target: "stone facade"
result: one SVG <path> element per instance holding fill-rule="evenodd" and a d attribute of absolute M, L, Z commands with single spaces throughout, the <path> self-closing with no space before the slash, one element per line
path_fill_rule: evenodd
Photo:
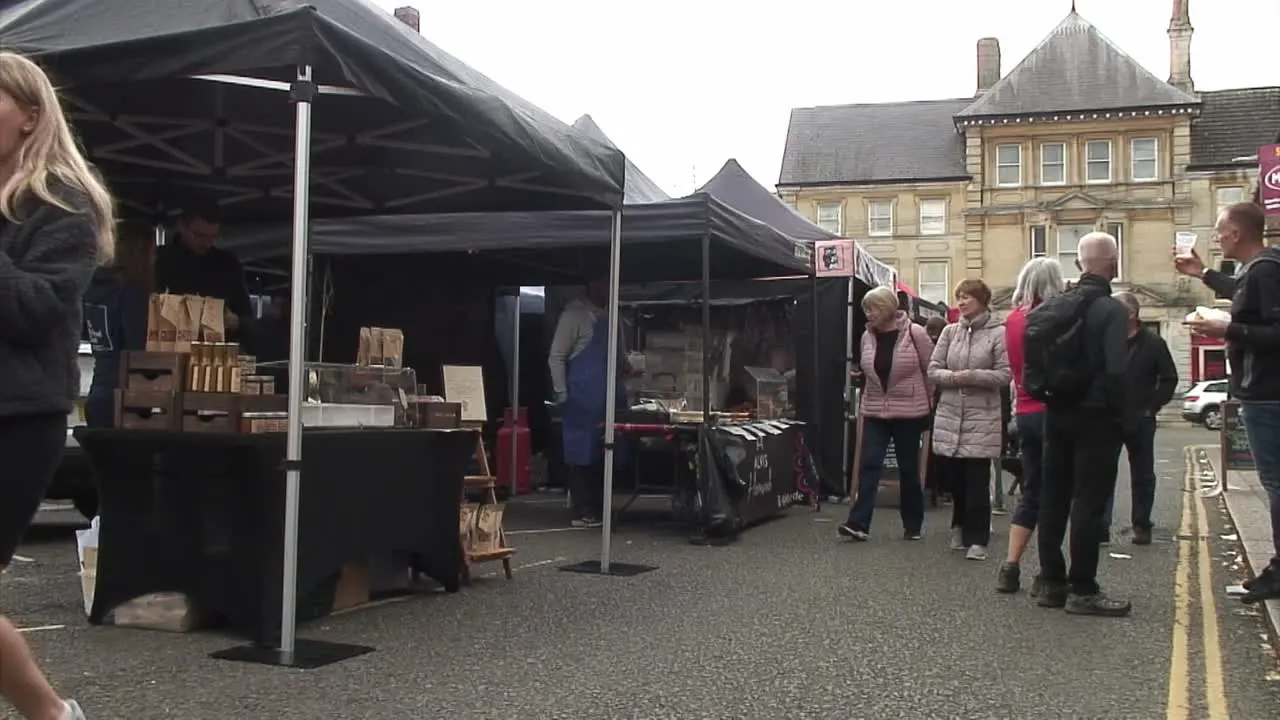
<path fill-rule="evenodd" d="M 1118 64 L 1134 62 L 1073 13 L 1032 55 L 1055 42 L 1047 56 L 1081 58 L 1068 73 L 1025 61 L 992 86 L 990 64 L 1000 53 L 988 38 L 978 44 L 978 96 L 954 116 L 955 156 L 899 172 L 883 165 L 884 152 L 866 156 L 876 161 L 868 172 L 837 145 L 842 137 L 865 137 L 866 133 L 839 132 L 840 122 L 875 123 L 874 105 L 794 110 L 779 190 L 781 198 L 815 222 L 831 226 L 838 206 L 838 231 L 861 242 L 866 249 L 898 270 L 900 279 L 929 300 L 949 300 L 947 288 L 965 277 L 982 277 L 994 290 L 997 303 L 1006 307 L 1020 266 L 1034 256 L 1058 257 L 1067 273 L 1074 274 L 1075 245 L 1081 234 L 1096 229 L 1113 233 L 1122 244 L 1118 289 L 1133 290 L 1143 302 L 1142 319 L 1168 341 L 1185 387 L 1191 381 L 1191 341 L 1180 321 L 1196 306 L 1215 302 L 1202 284 L 1177 275 L 1170 259 L 1175 232 L 1196 232 L 1201 257 L 1216 266 L 1222 261 L 1212 230 L 1220 207 L 1251 197 L 1257 178 L 1256 165 L 1228 155 L 1251 153 L 1274 133 L 1280 118 L 1268 109 L 1280 101 L 1280 88 L 1242 91 L 1202 108 L 1216 117 L 1201 118 L 1201 99 L 1213 94 L 1195 95 L 1190 82 L 1190 29 L 1185 2 L 1177 3 L 1170 30 L 1172 69 L 1168 85 L 1136 66 L 1116 73 Z M 920 209 L 927 200 L 945 199 L 946 225 L 939 234 L 921 235 Z M 1121 94 L 1107 78 L 1143 73 L 1145 108 Z M 803 139 L 826 136 L 844 163 L 819 162 L 820 147 L 805 147 Z M 1060 87 L 1083 68 L 1091 68 L 1098 79 L 1094 90 Z M 928 104 L 883 105 L 887 117 L 900 121 L 904 112 L 928 112 Z M 891 230 L 886 234 L 883 219 L 886 202 L 893 208 Z M 1062 97 L 1074 97 L 1079 109 L 1062 111 Z M 1224 103 L 1252 102 L 1250 113 Z M 898 138 L 889 130 L 881 144 L 891 147 Z"/>

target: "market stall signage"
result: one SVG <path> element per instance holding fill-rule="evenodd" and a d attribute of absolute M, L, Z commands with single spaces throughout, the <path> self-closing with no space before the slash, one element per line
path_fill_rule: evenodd
<path fill-rule="evenodd" d="M 1258 151 L 1260 200 L 1266 215 L 1280 215 L 1280 144 L 1263 145 Z"/>
<path fill-rule="evenodd" d="M 1221 406 L 1222 420 L 1220 432 L 1221 437 L 1222 465 L 1227 471 L 1252 471 L 1256 467 L 1248 438 L 1240 411 L 1241 409 L 1239 402 L 1226 402 Z"/>
<path fill-rule="evenodd" d="M 852 277 L 855 272 L 855 245 L 853 240 L 833 240 L 815 241 L 813 255 L 815 263 L 815 274 L 819 277 Z"/>

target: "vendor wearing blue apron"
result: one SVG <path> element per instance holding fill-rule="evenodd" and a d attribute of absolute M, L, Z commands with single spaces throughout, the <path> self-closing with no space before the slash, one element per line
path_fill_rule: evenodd
<path fill-rule="evenodd" d="M 608 339 L 607 303 L 609 286 L 606 279 L 590 282 L 584 296 L 570 302 L 561 313 L 552 341 L 548 361 L 556 400 L 561 410 L 563 459 L 567 467 L 569 490 L 575 516 L 572 524 L 577 527 L 599 527 L 603 513 L 603 435 L 606 410 Z M 619 327 L 618 354 L 618 377 L 613 379 L 617 388 L 617 409 L 624 409 L 628 406 L 622 378 L 629 372 Z"/>

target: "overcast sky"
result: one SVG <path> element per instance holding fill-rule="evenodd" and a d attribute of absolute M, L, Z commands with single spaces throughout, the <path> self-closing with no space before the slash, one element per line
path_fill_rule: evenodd
<path fill-rule="evenodd" d="M 1071 0 L 810 0 L 785 8 L 781 3 L 734 0 L 648 0 L 644 2 L 601 2 L 597 0 L 402 0 L 374 0 L 388 10 L 407 4 L 419 8 L 423 34 L 434 43 L 569 124 L 586 112 L 640 168 L 673 196 L 683 195 L 711 177 L 728 158 L 737 158 L 759 182 L 771 188 L 777 182 L 790 107 L 964 97 L 975 91 L 975 43 L 981 36 L 998 37 L 1006 73 L 1068 14 Z M 1280 21 L 1280 0 L 1189 0 L 1193 27 L 1192 72 L 1198 91 L 1280 84 L 1276 46 Z M 1078 13 L 1160 78 L 1168 77 L 1168 26 L 1173 0 L 1078 0 Z"/>

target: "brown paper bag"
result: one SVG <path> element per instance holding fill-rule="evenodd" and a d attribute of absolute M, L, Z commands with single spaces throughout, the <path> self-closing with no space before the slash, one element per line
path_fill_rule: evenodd
<path fill-rule="evenodd" d="M 225 322 L 225 301 L 219 298 L 205 298 L 202 308 L 200 327 L 200 338 L 206 343 L 221 343 L 226 341 Z"/>
<path fill-rule="evenodd" d="M 359 331 L 358 346 L 358 350 L 356 364 L 359 366 L 368 366 L 370 362 L 371 348 L 372 340 L 370 327 L 361 327 Z"/>
<path fill-rule="evenodd" d="M 400 369 L 403 363 L 404 339 L 403 331 L 396 329 L 383 329 L 382 334 L 382 348 L 383 364 L 388 367 Z"/>
<path fill-rule="evenodd" d="M 202 310 L 205 299 L 199 296 L 182 296 L 183 308 L 176 330 L 176 337 L 174 351 L 180 353 L 190 353 L 192 343 L 199 340 L 200 327 Z"/>
<path fill-rule="evenodd" d="M 164 296 L 160 294 L 151 294 L 149 298 L 148 307 L 146 350 L 152 352 L 161 351 L 160 338 L 160 331 L 162 323 L 161 310 Z"/>
<path fill-rule="evenodd" d="M 182 295 L 165 294 L 161 297 L 159 339 L 158 337 L 159 350 L 163 352 L 173 352 L 176 347 L 178 326 L 182 321 L 182 317 L 185 313 Z"/>
<path fill-rule="evenodd" d="M 490 503 L 479 506 L 474 547 L 476 553 L 487 553 L 497 551 L 501 546 L 501 537 L 503 518 L 505 506 L 501 504 Z"/>
<path fill-rule="evenodd" d="M 460 513 L 460 524 L 459 529 L 463 549 L 467 551 L 472 551 L 475 539 L 477 515 L 480 506 L 477 504 L 469 503 L 465 503 L 461 506 Z"/>
<path fill-rule="evenodd" d="M 384 359 L 383 354 L 384 350 L 383 345 L 383 338 L 386 331 L 382 328 L 374 327 L 370 327 L 370 346 L 369 365 L 380 366 L 384 364 Z"/>

